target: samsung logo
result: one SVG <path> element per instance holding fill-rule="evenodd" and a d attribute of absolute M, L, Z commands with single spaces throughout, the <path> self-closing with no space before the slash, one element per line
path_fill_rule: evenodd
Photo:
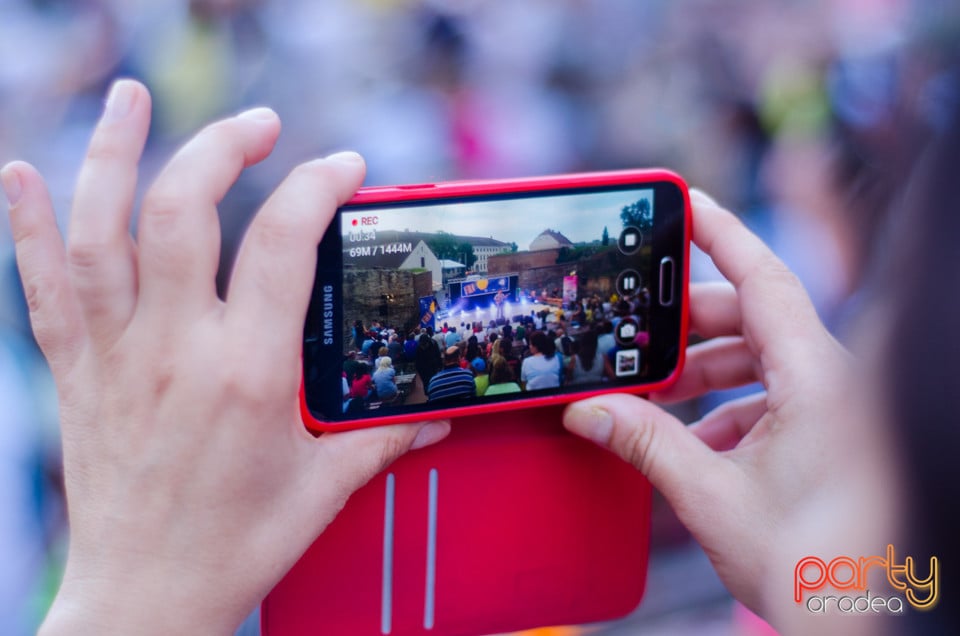
<path fill-rule="evenodd" d="M 323 292 L 322 312 L 323 322 L 323 345 L 330 345 L 334 344 L 333 332 L 334 328 L 333 321 L 334 311 L 333 306 L 334 300 L 333 289 L 333 285 L 324 285 L 322 290 Z"/>

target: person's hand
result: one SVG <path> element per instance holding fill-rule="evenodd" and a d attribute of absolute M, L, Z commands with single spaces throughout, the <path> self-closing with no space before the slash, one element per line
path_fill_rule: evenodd
<path fill-rule="evenodd" d="M 363 181 L 363 160 L 351 153 L 305 163 L 293 170 L 256 215 L 243 241 L 225 303 L 218 299 L 214 283 L 221 244 L 216 206 L 243 169 L 266 158 L 281 131 L 276 113 L 259 108 L 204 128 L 173 157 L 144 197 L 136 240 L 129 233 L 140 158 L 150 119 L 150 96 L 144 87 L 130 80 L 115 83 L 94 133 L 78 180 L 66 249 L 59 236 L 50 200 L 40 174 L 22 161 L 5 166 L 0 176 L 11 203 L 10 215 L 17 256 L 35 335 L 51 366 L 58 388 L 70 533 L 69 555 L 64 580 L 42 630 L 75 633 L 220 633 L 232 631 L 335 516 L 352 493 L 404 451 L 437 441 L 449 432 L 448 422 L 386 427 L 312 437 L 303 427 L 298 410 L 302 326 L 313 280 L 317 245 L 337 206 L 347 200 Z"/>
<path fill-rule="evenodd" d="M 705 550 L 728 589 L 742 602 L 765 615 L 771 602 L 790 601 L 790 586 L 780 587 L 783 572 L 772 578 L 770 568 L 784 566 L 777 549 L 795 510 L 833 478 L 853 442 L 836 424 L 844 420 L 839 408 L 845 399 L 850 358 L 840 344 L 827 332 L 799 281 L 742 223 L 703 194 L 693 192 L 694 240 L 711 258 L 731 284 L 693 285 L 690 294 L 690 330 L 706 339 L 688 349 L 686 365 L 677 383 L 664 392 L 651 396 L 655 402 L 672 402 L 692 398 L 713 390 L 762 382 L 765 392 L 723 404 L 689 427 L 651 402 L 629 395 L 605 395 L 570 405 L 563 421 L 568 429 L 609 448 L 643 472 L 667 500 Z M 764 598 L 772 587 L 778 598 Z"/>

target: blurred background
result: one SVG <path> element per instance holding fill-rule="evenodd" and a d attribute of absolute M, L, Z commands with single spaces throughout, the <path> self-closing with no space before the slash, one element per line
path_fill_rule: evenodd
<path fill-rule="evenodd" d="M 141 194 L 167 157 L 199 126 L 254 105 L 269 105 L 279 113 L 285 128 L 273 157 L 246 172 L 221 207 L 225 241 L 221 275 L 228 273 L 236 243 L 259 203 L 296 163 L 337 150 L 358 149 L 369 162 L 368 185 L 465 178 L 527 176 L 571 171 L 652 166 L 670 167 L 741 215 L 804 280 L 824 320 L 842 338 L 848 338 L 864 268 L 879 247 L 873 231 L 881 224 L 894 179 L 941 124 L 957 89 L 946 80 L 947 48 L 958 37 L 957 3 L 934 0 L 528 0 L 524 2 L 410 0 L 0 0 L 0 162 L 28 159 L 47 177 L 64 229 L 74 180 L 108 85 L 118 76 L 137 77 L 152 89 L 155 107 L 151 136 L 142 165 Z M 0 553 L 0 633 L 31 634 L 55 593 L 65 555 L 66 533 L 54 388 L 31 336 L 14 263 L 9 225 L 0 222 Z M 620 621 L 562 632 L 606 634 L 767 634 L 726 594 L 705 557 L 660 500 L 653 511 L 654 544 L 647 598 L 634 614 Z M 678 409 L 689 421 L 727 397 L 721 394 Z M 695 280 L 718 276 L 700 256 L 693 262 Z M 240 631 L 258 633 L 255 617 Z"/>

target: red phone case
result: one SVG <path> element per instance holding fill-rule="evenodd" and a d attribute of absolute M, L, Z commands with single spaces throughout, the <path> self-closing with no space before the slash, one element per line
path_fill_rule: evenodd
<path fill-rule="evenodd" d="M 671 171 L 660 169 L 643 169 L 585 173 L 529 178 L 477 181 L 462 181 L 434 184 L 370 187 L 360 189 L 347 205 L 428 200 L 438 198 L 477 196 L 526 192 L 548 191 L 609 185 L 626 185 L 647 182 L 669 182 L 678 186 L 683 194 L 684 204 L 683 276 L 681 285 L 683 310 L 681 321 L 678 363 L 675 372 L 663 381 L 631 387 L 629 391 L 622 387 L 584 392 L 573 395 L 565 394 L 536 397 L 518 401 L 457 407 L 434 411 L 429 415 L 430 419 L 441 419 L 562 404 L 592 396 L 617 391 L 639 394 L 660 391 L 675 382 L 684 364 L 688 323 L 689 244 L 692 234 L 692 220 L 688 189 L 681 177 Z M 329 422 L 316 419 L 307 407 L 303 385 L 300 394 L 300 406 L 302 418 L 308 429 L 319 432 L 354 429 L 390 424 L 422 421 L 426 417 L 422 412 L 366 418 L 344 422 Z"/>
<path fill-rule="evenodd" d="M 649 540 L 650 485 L 636 470 L 611 453 L 566 432 L 560 425 L 562 408 L 558 407 L 465 417 L 454 422 L 451 437 L 438 445 L 406 455 L 351 498 L 342 512 L 263 602 L 261 625 L 266 636 L 325 633 L 339 635 L 488 634 L 546 625 L 575 624 L 617 618 L 636 608 L 644 592 Z"/>

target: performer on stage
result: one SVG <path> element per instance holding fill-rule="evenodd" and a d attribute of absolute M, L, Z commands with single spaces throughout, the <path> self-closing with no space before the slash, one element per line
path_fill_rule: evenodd
<path fill-rule="evenodd" d="M 504 308 L 505 296 L 502 290 L 498 290 L 498 291 L 494 298 L 494 302 L 497 307 L 497 317 L 498 321 L 504 319 Z"/>

